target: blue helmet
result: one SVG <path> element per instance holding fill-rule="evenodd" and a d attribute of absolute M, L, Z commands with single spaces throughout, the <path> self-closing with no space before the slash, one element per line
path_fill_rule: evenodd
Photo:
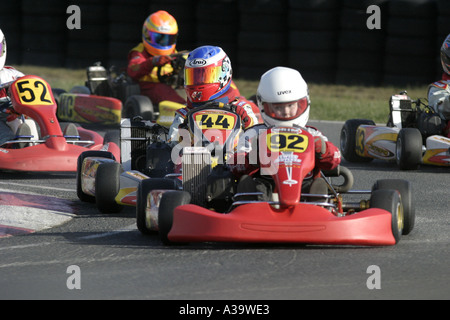
<path fill-rule="evenodd" d="M 216 99 L 226 92 L 230 88 L 232 77 L 232 69 L 230 60 L 222 48 L 215 46 L 202 46 L 190 52 L 185 64 L 185 91 L 190 102 L 194 104 L 202 103 Z"/>

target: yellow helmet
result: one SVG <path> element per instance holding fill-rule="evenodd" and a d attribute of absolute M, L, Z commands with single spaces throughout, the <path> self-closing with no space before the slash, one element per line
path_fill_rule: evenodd
<path fill-rule="evenodd" d="M 143 25 L 142 36 L 144 46 L 147 52 L 153 56 L 160 55 L 167 55 L 172 54 L 175 50 L 176 43 L 178 32 L 178 26 L 175 18 L 166 11 L 160 10 L 150 15 L 145 21 Z"/>

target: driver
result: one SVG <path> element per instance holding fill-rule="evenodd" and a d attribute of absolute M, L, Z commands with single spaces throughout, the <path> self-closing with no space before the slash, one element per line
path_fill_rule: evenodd
<path fill-rule="evenodd" d="M 167 12 L 161 10 L 151 14 L 144 22 L 142 32 L 142 42 L 130 51 L 128 55 L 128 59 L 127 74 L 135 81 L 139 83 L 141 94 L 149 97 L 153 104 L 157 106 L 162 100 L 167 100 L 182 104 L 186 103 L 185 99 L 180 96 L 170 85 L 159 82 L 157 74 L 158 67 L 168 68 L 171 71 L 170 63 L 172 59 L 171 54 L 176 53 L 176 43 L 178 32 L 178 26 L 174 17 Z"/>
<path fill-rule="evenodd" d="M 9 113 L 10 100 L 7 94 L 7 89 L 5 88 L 0 90 L 0 146 L 7 141 L 14 139 L 16 135 L 10 126 L 11 122 L 17 118 L 17 115 Z M 7 50 L 6 42 L 5 37 L 3 33 L 0 28 L 0 85 L 13 81 L 21 77 L 25 75 L 14 68 L 5 65 Z M 26 126 L 24 123 L 21 127 L 21 130 L 25 130 Z M 20 131 L 19 134 L 23 134 Z"/>
<path fill-rule="evenodd" d="M 202 106 L 211 102 L 218 102 L 231 105 L 234 110 L 241 118 L 244 128 L 249 128 L 259 123 L 262 123 L 259 113 L 258 107 L 251 101 L 243 97 L 232 80 L 232 69 L 230 59 L 221 47 L 207 45 L 199 47 L 190 52 L 185 64 L 185 89 L 187 96 L 187 107 L 176 110 L 174 121 L 169 130 L 169 142 L 173 145 L 178 143 L 179 135 L 178 128 L 184 121 L 187 114 L 191 109 Z"/>
<path fill-rule="evenodd" d="M 429 104 L 444 122 L 444 126 L 443 135 L 450 138 L 450 69 L 450 33 L 444 41 L 441 47 L 440 51 L 440 55 L 443 72 L 442 79 L 430 85 L 428 91 L 428 100 Z"/>
<path fill-rule="evenodd" d="M 269 200 L 272 192 L 272 182 L 260 173 L 259 164 L 251 162 L 258 157 L 250 155 L 257 150 L 257 138 L 260 131 L 272 126 L 299 127 L 306 129 L 314 138 L 316 157 L 315 169 L 326 170 L 331 170 L 337 167 L 341 160 L 340 150 L 333 144 L 317 129 L 307 125 L 310 109 L 310 102 L 308 86 L 298 71 L 287 67 L 276 67 L 269 70 L 262 75 L 257 90 L 257 103 L 264 121 L 264 124 L 253 127 L 246 131 L 240 144 L 234 156 L 234 164 L 230 165 L 235 176 L 239 178 L 238 193 L 262 191 L 265 196 L 259 200 Z M 327 193 L 327 186 L 324 180 L 317 175 L 314 169 L 305 180 L 302 187 L 312 193 L 322 194 Z M 244 160 L 245 164 L 238 162 Z"/>

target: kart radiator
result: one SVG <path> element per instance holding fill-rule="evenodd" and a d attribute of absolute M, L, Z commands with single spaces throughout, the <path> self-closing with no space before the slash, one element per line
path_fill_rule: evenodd
<path fill-rule="evenodd" d="M 207 178 L 211 171 L 211 156 L 209 151 L 203 147 L 183 147 L 182 162 L 182 181 L 183 190 L 189 192 L 191 195 L 191 203 L 199 205 L 204 205 L 206 202 L 206 196 Z"/>

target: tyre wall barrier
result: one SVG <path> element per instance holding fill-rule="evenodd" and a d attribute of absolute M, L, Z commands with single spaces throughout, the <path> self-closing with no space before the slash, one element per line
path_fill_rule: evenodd
<path fill-rule="evenodd" d="M 439 49 L 446 35 L 450 33 L 450 1 L 445 0 L 200 0 L 21 0 L 17 1 L 5 1 L 0 12 L 0 27 L 6 35 L 8 46 L 7 64 L 16 65 L 21 64 L 71 68 L 84 68 L 99 60 L 106 66 L 126 67 L 127 52 L 140 42 L 142 23 L 150 13 L 160 9 L 167 10 L 176 18 L 179 26 L 178 50 L 191 50 L 198 46 L 207 44 L 221 46 L 231 58 L 235 77 L 256 80 L 269 68 L 281 65 L 297 68 L 308 82 L 373 85 L 390 85 L 423 84 L 435 81 L 441 74 Z M 80 9 L 80 29 L 69 29 L 67 22 L 74 12 L 67 12 L 68 5 L 77 5 Z M 380 7 L 379 29 L 369 29 L 367 22 L 374 12 L 366 10 L 371 4 Z"/>

